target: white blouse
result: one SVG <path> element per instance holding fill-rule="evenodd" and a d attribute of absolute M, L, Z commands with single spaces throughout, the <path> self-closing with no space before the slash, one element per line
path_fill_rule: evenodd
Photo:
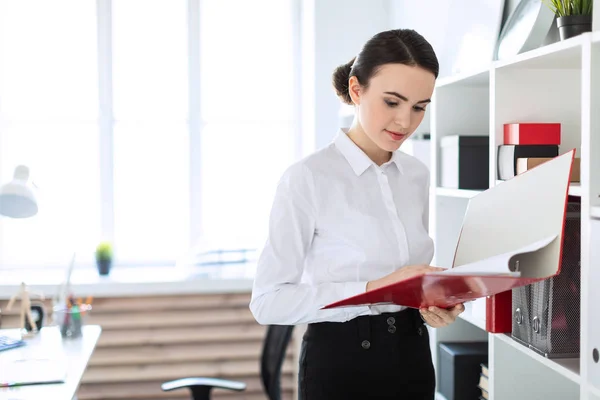
<path fill-rule="evenodd" d="M 269 219 L 268 239 L 259 257 L 250 306 L 255 319 L 261 324 L 291 325 L 327 321 L 343 322 L 358 316 L 401 310 L 405 307 L 394 305 L 360 306 L 323 310 L 319 308 L 335 301 L 364 292 L 368 281 L 380 278 L 404 266 L 415 264 L 430 264 L 434 250 L 433 242 L 428 233 L 429 191 L 429 169 L 417 159 L 401 151 L 394 152 L 390 161 L 379 167 L 347 136 L 347 130 L 340 130 L 331 144 L 290 166 L 279 181 Z"/>

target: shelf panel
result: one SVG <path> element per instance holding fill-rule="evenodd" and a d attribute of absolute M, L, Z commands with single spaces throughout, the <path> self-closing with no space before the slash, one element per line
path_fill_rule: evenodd
<path fill-rule="evenodd" d="M 535 360 L 577 384 L 581 384 L 580 369 L 580 358 L 550 359 L 543 356 L 512 339 L 509 334 L 490 334 L 495 338 L 503 342 L 508 344 L 521 352 L 525 355 Z"/>
<path fill-rule="evenodd" d="M 485 331 L 485 326 L 486 324 L 484 320 L 473 316 L 469 311 L 470 310 L 464 310 L 466 311 L 460 314 L 459 313 L 459 317 L 477 327 Z"/>
<path fill-rule="evenodd" d="M 581 197 L 582 193 L 582 191 L 580 183 L 571 183 L 569 187 L 569 195 L 576 197 Z"/>
<path fill-rule="evenodd" d="M 516 68 L 539 69 L 576 69 L 581 68 L 582 62 L 582 44 L 592 39 L 591 33 L 586 33 L 569 39 L 556 42 L 518 55 L 507 60 L 501 60 L 494 63 L 494 68 Z"/>
<path fill-rule="evenodd" d="M 437 187 L 435 190 L 435 194 L 442 196 L 451 197 L 462 198 L 466 198 L 468 199 L 474 197 L 482 192 L 481 190 L 473 190 L 459 189 L 449 188 Z"/>
<path fill-rule="evenodd" d="M 437 88 L 443 87 L 451 85 L 466 86 L 478 86 L 485 87 L 489 86 L 489 74 L 491 63 L 490 66 L 484 69 L 471 71 L 450 76 L 441 78 L 437 80 L 436 87 Z"/>

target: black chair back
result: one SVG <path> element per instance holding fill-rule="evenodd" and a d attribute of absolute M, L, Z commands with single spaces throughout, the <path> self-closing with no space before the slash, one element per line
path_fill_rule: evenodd
<path fill-rule="evenodd" d="M 269 400 L 281 400 L 281 384 L 280 379 L 282 366 L 288 345 L 290 341 L 294 326 L 278 325 L 270 325 L 267 329 L 267 333 L 263 345 L 261 360 L 261 373 L 262 383 Z"/>

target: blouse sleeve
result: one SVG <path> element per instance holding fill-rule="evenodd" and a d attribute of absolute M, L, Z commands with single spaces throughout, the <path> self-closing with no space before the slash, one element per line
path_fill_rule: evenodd
<path fill-rule="evenodd" d="M 344 321 L 370 310 L 367 306 L 322 310 L 321 307 L 338 300 L 365 292 L 367 282 L 327 282 L 316 285 L 311 285 L 301 282 L 306 255 L 311 245 L 315 230 L 317 211 L 313 177 L 311 171 L 304 165 L 298 164 L 289 168 L 282 177 L 277 187 L 269 218 L 268 239 L 259 257 L 250 304 L 250 309 L 258 323 L 265 325 L 291 325 L 327 321 Z"/>

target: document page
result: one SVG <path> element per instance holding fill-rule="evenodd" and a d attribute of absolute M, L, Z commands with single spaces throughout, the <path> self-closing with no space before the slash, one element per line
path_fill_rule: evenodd
<path fill-rule="evenodd" d="M 450 268 L 440 272 L 441 274 L 454 275 L 497 275 L 518 277 L 522 274 L 518 270 L 512 271 L 509 265 L 509 261 L 513 256 L 536 251 L 545 247 L 551 243 L 558 235 L 553 235 L 539 240 L 521 248 L 481 260 L 476 262 Z"/>
<path fill-rule="evenodd" d="M 48 383 L 60 383 L 65 381 L 67 368 L 65 362 L 60 360 L 44 359 L 18 359 L 12 360 L 0 361 L 0 386 L 15 386 Z"/>

